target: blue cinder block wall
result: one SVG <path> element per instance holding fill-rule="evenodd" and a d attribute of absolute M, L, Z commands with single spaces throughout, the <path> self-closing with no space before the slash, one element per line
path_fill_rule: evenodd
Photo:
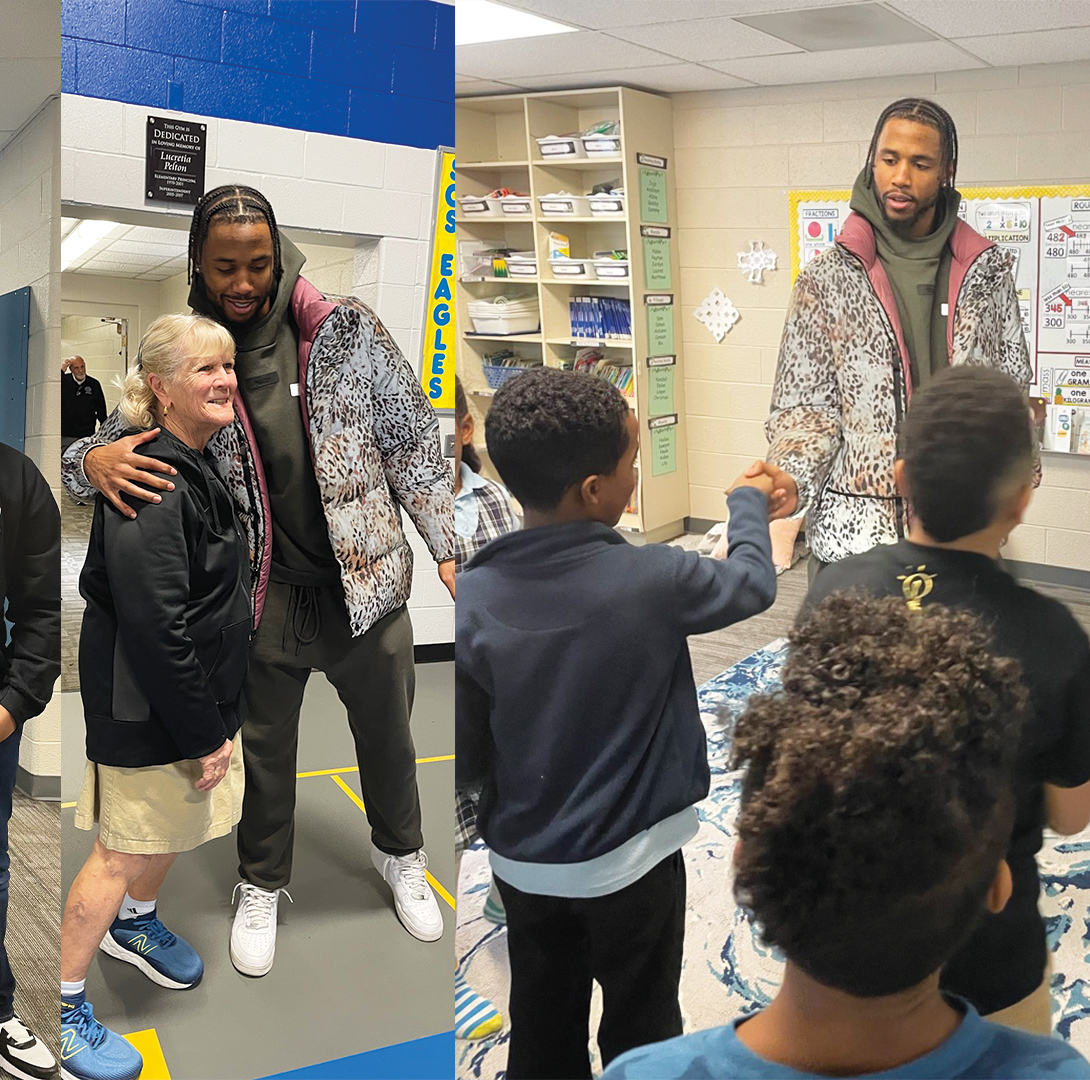
<path fill-rule="evenodd" d="M 454 144 L 453 73 L 454 7 L 429 0 L 62 0 L 62 91 L 145 106 L 431 149 Z"/>

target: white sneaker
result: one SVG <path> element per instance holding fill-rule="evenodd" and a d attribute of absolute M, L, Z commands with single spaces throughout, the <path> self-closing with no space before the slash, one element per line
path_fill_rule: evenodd
<path fill-rule="evenodd" d="M 395 856 L 386 854 L 372 844 L 372 863 L 392 889 L 397 915 L 407 930 L 418 939 L 428 942 L 439 940 L 443 932 L 443 922 L 435 896 L 426 878 L 427 857 L 422 849 L 409 856 Z"/>
<path fill-rule="evenodd" d="M 262 976 L 272 968 L 275 951 L 277 908 L 279 895 L 283 892 L 290 902 L 291 898 L 285 889 L 266 890 L 246 882 L 239 882 L 232 894 L 232 903 L 237 892 L 241 889 L 242 894 L 233 922 L 230 944 L 230 954 L 233 965 L 242 973 L 253 976 Z"/>
<path fill-rule="evenodd" d="M 57 1080 L 57 1063 L 49 1051 L 26 1026 L 16 1014 L 10 1020 L 0 1024 L 0 1066 L 5 1072 L 22 1080 Z"/>

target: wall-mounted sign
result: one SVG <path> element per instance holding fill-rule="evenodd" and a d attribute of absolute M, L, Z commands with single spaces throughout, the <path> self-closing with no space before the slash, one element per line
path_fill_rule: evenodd
<path fill-rule="evenodd" d="M 434 225 L 428 298 L 425 318 L 424 347 L 421 381 L 424 391 L 434 408 L 441 411 L 454 409 L 454 331 L 453 308 L 455 237 L 454 211 L 455 197 L 454 152 L 443 148 L 437 152 L 438 166 L 435 198 Z"/>
<path fill-rule="evenodd" d="M 205 124 L 148 115 L 147 122 L 145 166 L 145 196 L 150 200 L 175 204 L 196 204 L 205 192 L 205 156 L 207 131 Z"/>

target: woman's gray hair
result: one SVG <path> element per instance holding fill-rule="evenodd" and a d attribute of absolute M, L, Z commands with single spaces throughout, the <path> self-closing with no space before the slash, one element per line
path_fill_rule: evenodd
<path fill-rule="evenodd" d="M 156 397 L 148 382 L 148 376 L 155 373 L 166 385 L 171 383 L 186 360 L 222 356 L 234 356 L 235 344 L 230 332 L 212 319 L 198 315 L 168 314 L 155 320 L 141 339 L 136 366 L 116 382 L 122 393 L 119 409 L 130 425 L 145 431 L 157 425 L 155 413 Z"/>

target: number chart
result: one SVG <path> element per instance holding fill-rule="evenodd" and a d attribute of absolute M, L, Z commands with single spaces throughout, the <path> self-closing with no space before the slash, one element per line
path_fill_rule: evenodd
<path fill-rule="evenodd" d="M 985 238 L 992 240 L 1011 257 L 1022 323 L 1034 371 L 1030 394 L 1052 398 L 1063 377 L 1085 364 L 1090 353 L 1090 184 L 1078 186 L 968 188 L 963 191 L 958 215 Z M 792 278 L 818 254 L 834 242 L 848 214 L 850 191 L 789 191 L 792 248 Z"/>

